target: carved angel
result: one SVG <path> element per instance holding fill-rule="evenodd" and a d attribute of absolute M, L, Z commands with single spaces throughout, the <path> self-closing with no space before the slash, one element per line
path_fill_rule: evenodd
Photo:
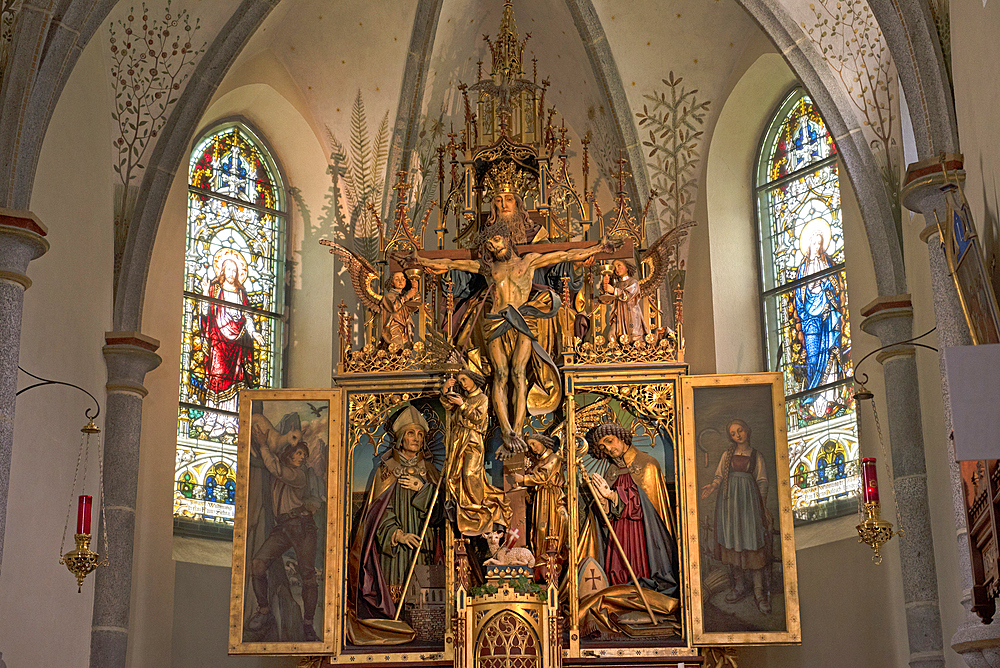
<path fill-rule="evenodd" d="M 346 265 L 351 276 L 353 288 L 360 302 L 369 309 L 378 310 L 381 316 L 381 341 L 387 346 L 403 347 L 412 344 L 414 327 L 412 317 L 418 308 L 419 287 L 417 281 L 408 279 L 404 273 L 399 271 L 392 274 L 389 287 L 383 294 L 379 294 L 373 286 L 373 282 L 378 282 L 379 274 L 367 260 L 335 242 L 321 239 L 320 243 L 330 247 L 330 252 L 338 256 Z"/>
<path fill-rule="evenodd" d="M 648 277 L 641 279 L 636 278 L 636 266 L 621 259 L 614 260 L 612 264 L 614 280 L 610 274 L 603 275 L 600 291 L 603 301 L 609 304 L 608 324 L 603 333 L 605 337 L 619 339 L 624 336 L 633 341 L 643 340 L 649 331 L 642 307 L 642 300 L 652 295 L 667 277 L 672 258 L 676 259 L 676 255 L 681 239 L 687 235 L 687 229 L 695 224 L 689 223 L 675 227 L 655 241 L 642 256 L 642 262 L 650 262 L 652 269 Z"/>

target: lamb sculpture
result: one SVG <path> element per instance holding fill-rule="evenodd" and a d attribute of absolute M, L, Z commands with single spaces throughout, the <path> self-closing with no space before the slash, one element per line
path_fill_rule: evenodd
<path fill-rule="evenodd" d="M 529 549 L 522 547 L 514 547 L 500 546 L 505 533 L 500 530 L 483 534 L 487 541 L 491 557 L 485 561 L 483 565 L 510 566 L 526 566 L 533 569 L 535 563 L 535 557 Z"/>

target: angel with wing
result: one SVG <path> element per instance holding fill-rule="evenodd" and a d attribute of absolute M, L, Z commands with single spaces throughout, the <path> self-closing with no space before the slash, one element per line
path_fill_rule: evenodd
<path fill-rule="evenodd" d="M 650 331 L 643 312 L 642 302 L 656 291 L 667 275 L 671 258 L 675 256 L 677 247 L 691 225 L 687 224 L 676 227 L 653 243 L 642 256 L 642 262 L 650 261 L 652 268 L 650 275 L 641 280 L 636 277 L 636 266 L 618 258 L 613 262 L 614 282 L 608 273 L 603 276 L 600 289 L 602 300 L 609 304 L 609 315 L 603 335 L 608 338 L 613 337 L 618 340 L 623 336 L 634 342 L 642 340 Z"/>
<path fill-rule="evenodd" d="M 381 344 L 386 347 L 395 345 L 398 349 L 412 344 L 414 328 L 412 318 L 419 308 L 419 289 L 417 280 L 411 280 L 401 271 L 394 272 L 391 277 L 389 288 L 380 295 L 372 286 L 373 281 L 377 281 L 379 274 L 367 260 L 335 242 L 321 239 L 320 243 L 331 247 L 330 252 L 337 255 L 348 267 L 354 289 L 361 303 L 372 311 L 379 311 L 381 318 Z"/>

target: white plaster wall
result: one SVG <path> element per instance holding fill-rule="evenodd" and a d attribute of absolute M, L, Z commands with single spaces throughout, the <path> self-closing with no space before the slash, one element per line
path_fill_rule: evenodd
<path fill-rule="evenodd" d="M 164 668 L 170 664 L 171 619 L 162 612 L 173 608 L 174 586 L 174 563 L 171 556 L 172 538 L 172 509 L 177 423 L 183 271 L 186 225 L 186 192 L 182 175 L 171 188 L 161 216 L 147 280 L 143 316 L 142 333 L 160 341 L 158 352 L 163 361 L 159 367 L 146 375 L 144 384 L 149 393 L 143 401 L 143 413 L 139 469 L 139 492 L 136 512 L 135 545 L 133 556 L 132 614 L 129 638 L 128 664 Z M 179 174 L 187 174 L 186 162 L 179 169 Z"/>
<path fill-rule="evenodd" d="M 965 190 L 978 228 L 985 241 L 996 241 L 998 213 L 1000 209 L 1000 130 L 997 123 L 997 110 L 1000 106 L 1000 83 L 996 76 L 996 65 L 1000 60 L 1000 45 L 996 38 L 1000 31 L 1000 2 L 950 2 L 954 94 L 961 149 L 965 160 L 966 175 Z"/>
<path fill-rule="evenodd" d="M 20 354 L 20 366 L 38 375 L 81 385 L 97 397 L 103 408 L 106 373 L 101 350 L 104 332 L 110 328 L 112 267 L 112 177 L 106 101 L 100 47 L 92 45 L 81 54 L 74 77 L 68 82 L 57 105 L 42 150 L 32 196 L 32 210 L 48 227 L 49 253 L 31 263 L 27 272 L 34 284 L 25 294 Z M 47 387 L 30 390 L 17 399 L 3 566 L 0 576 L 0 652 L 10 668 L 37 666 L 86 666 L 89 660 L 94 576 L 87 577 L 80 595 L 70 571 L 58 563 L 61 536 L 66 522 L 85 410 L 94 405 L 84 394 L 67 387 Z M 86 486 L 97 502 L 98 452 L 92 451 Z M 77 506 L 75 497 L 65 550 L 72 549 Z M 21 388 L 34 381 L 22 376 Z M 103 427 L 103 412 L 97 423 Z"/>
<path fill-rule="evenodd" d="M 720 114 L 708 156 L 706 187 L 709 226 L 711 235 L 711 263 L 715 327 L 716 370 L 720 373 L 755 372 L 765 370 L 760 322 L 759 264 L 755 223 L 754 165 L 761 138 L 776 107 L 796 83 L 794 76 L 779 54 L 764 54 L 756 60 L 732 91 Z"/>
<path fill-rule="evenodd" d="M 228 666 L 239 668 L 295 668 L 298 664 L 298 657 L 228 656 L 229 597 L 230 592 L 231 568 L 192 563 L 178 562 L 176 568 L 177 587 L 173 612 L 173 642 L 174 650 L 169 664 L 171 668 L 218 668 Z M 197 610 L 199 614 L 191 614 L 191 610 Z"/>

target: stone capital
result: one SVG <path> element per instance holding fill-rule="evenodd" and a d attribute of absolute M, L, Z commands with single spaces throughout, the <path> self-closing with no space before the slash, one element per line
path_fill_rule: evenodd
<path fill-rule="evenodd" d="M 998 638 L 996 629 L 989 625 L 983 624 L 974 616 L 967 611 L 968 618 L 965 622 L 961 623 L 952 638 L 952 647 L 963 659 L 970 666 L 995 666 L 1000 659 L 1000 638 Z"/>
<path fill-rule="evenodd" d="M 109 393 L 127 393 L 136 395 L 142 399 L 148 392 L 143 385 L 145 374 L 159 366 L 162 360 L 155 352 L 161 344 L 157 340 L 136 332 L 106 332 L 105 337 L 106 345 L 102 348 L 108 371 L 108 379 L 106 388 Z"/>
<path fill-rule="evenodd" d="M 904 295 L 882 296 L 862 308 L 861 313 L 864 317 L 859 326 L 861 330 L 878 338 L 882 346 L 889 346 L 909 339 L 913 336 L 912 331 L 913 309 L 909 293 Z M 879 354 L 876 359 L 881 363 L 898 355 L 913 355 L 913 347 L 908 345 L 893 347 Z"/>
<path fill-rule="evenodd" d="M 936 219 L 944 219 L 946 210 L 945 193 L 942 188 L 949 184 L 965 181 L 962 154 L 945 154 L 939 158 L 934 158 L 913 163 L 908 166 L 901 192 L 903 205 L 910 211 L 923 214 L 929 227 L 936 226 Z M 920 238 L 926 241 L 923 233 Z"/>
<path fill-rule="evenodd" d="M 46 239 L 47 229 L 35 215 L 29 212 L 0 208 L 0 280 L 6 280 L 21 285 L 25 290 L 30 287 L 31 281 L 26 274 L 28 264 L 45 253 L 50 246 Z"/>

